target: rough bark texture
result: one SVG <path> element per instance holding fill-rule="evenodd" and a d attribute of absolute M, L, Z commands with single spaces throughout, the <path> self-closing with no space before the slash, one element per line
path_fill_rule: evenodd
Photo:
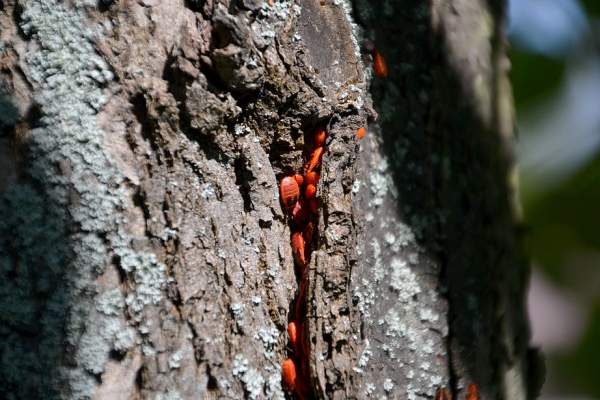
<path fill-rule="evenodd" d="M 511 107 L 498 8 L 470 0 L 448 3 L 340 1 L 184 0 L 15 0 L 0 2 L 1 51 L 0 156 L 0 391 L 5 398 L 136 399 L 284 398 L 280 365 L 286 357 L 286 330 L 297 289 L 288 218 L 279 203 L 278 180 L 290 171 L 300 171 L 314 128 L 323 123 L 329 127 L 319 189 L 319 220 L 308 274 L 307 323 L 311 377 L 315 398 L 431 398 L 439 387 L 447 387 L 462 399 L 465 384 L 477 381 L 483 398 L 526 398 L 528 336 L 523 301 L 527 270 L 516 239 L 509 178 L 513 168 Z M 373 100 L 381 116 L 361 143 L 354 132 L 376 119 L 368 92 L 372 40 L 388 60 L 390 78 L 372 80 Z"/>

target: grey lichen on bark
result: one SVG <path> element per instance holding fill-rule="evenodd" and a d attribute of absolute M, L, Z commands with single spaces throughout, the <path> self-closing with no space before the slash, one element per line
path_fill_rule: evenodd
<path fill-rule="evenodd" d="M 315 126 L 326 125 L 328 132 L 318 192 L 319 215 L 308 275 L 306 328 L 308 336 L 310 378 L 316 398 L 431 398 L 438 387 L 448 387 L 461 396 L 465 384 L 476 380 L 484 398 L 523 398 L 527 332 L 522 301 L 526 270 L 515 236 L 507 180 L 512 168 L 512 119 L 499 21 L 501 11 L 466 0 L 455 4 L 347 1 L 177 0 L 16 0 L 3 2 L 0 12 L 1 40 L 0 156 L 5 172 L 0 178 L 0 391 L 6 398 L 251 398 L 284 398 L 280 365 L 286 357 L 286 329 L 298 290 L 289 240 L 291 225 L 279 202 L 278 180 L 286 174 L 301 169 Z M 390 78 L 373 81 L 373 100 L 381 114 L 377 126 L 367 90 L 370 82 L 369 49 L 373 40 L 388 59 Z M 362 143 L 355 134 L 358 128 L 372 124 Z"/>

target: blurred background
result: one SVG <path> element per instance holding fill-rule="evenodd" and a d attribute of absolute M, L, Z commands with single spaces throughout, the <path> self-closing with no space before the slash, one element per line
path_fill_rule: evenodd
<path fill-rule="evenodd" d="M 514 90 L 520 146 L 521 190 L 524 213 L 526 248 L 531 258 L 532 276 L 529 297 L 529 310 L 532 327 L 532 344 L 541 347 L 546 356 L 547 369 L 546 382 L 542 391 L 542 399 L 600 399 L 600 0 L 509 0 L 509 22 L 506 30 L 512 47 L 509 53 L 512 64 L 511 78 Z"/>

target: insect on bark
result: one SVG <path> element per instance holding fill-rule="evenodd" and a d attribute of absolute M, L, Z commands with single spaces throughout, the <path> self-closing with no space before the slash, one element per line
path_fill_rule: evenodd
<path fill-rule="evenodd" d="M 356 133 L 359 138 L 362 139 L 364 136 L 366 131 L 365 127 L 362 127 L 358 129 Z"/>
<path fill-rule="evenodd" d="M 288 391 L 295 391 L 295 383 L 297 374 L 295 365 L 293 360 L 289 359 L 284 360 L 282 367 L 282 375 L 283 381 L 286 386 Z"/>
<path fill-rule="evenodd" d="M 292 212 L 298 200 L 300 194 L 299 189 L 298 183 L 294 177 L 284 177 L 280 183 L 280 197 L 283 204 L 285 208 L 288 212 Z"/>
<path fill-rule="evenodd" d="M 321 163 L 322 158 L 323 154 L 323 147 L 318 147 L 313 150 L 313 151 L 310 156 L 308 161 L 307 162 L 303 167 L 304 171 L 303 171 L 306 176 L 308 174 L 318 167 Z"/>
<path fill-rule="evenodd" d="M 378 50 L 374 49 L 372 54 L 373 56 L 373 63 L 375 74 L 380 77 L 386 77 L 388 72 L 387 65 L 385 61 L 385 60 Z"/>
<path fill-rule="evenodd" d="M 306 264 L 305 251 L 305 241 L 300 232 L 295 232 L 292 234 L 291 241 L 292 251 L 293 257 L 295 261 L 298 266 L 302 267 Z"/>

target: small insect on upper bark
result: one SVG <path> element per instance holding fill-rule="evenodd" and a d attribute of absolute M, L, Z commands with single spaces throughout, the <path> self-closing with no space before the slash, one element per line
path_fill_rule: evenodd
<path fill-rule="evenodd" d="M 364 136 L 366 131 L 365 127 L 362 127 L 357 130 L 356 134 L 361 140 Z"/>
<path fill-rule="evenodd" d="M 374 49 L 372 54 L 373 56 L 373 60 L 374 70 L 377 76 L 382 77 L 383 77 L 387 76 L 388 68 L 387 70 L 387 65 L 384 58 L 383 57 L 377 49 Z"/>

